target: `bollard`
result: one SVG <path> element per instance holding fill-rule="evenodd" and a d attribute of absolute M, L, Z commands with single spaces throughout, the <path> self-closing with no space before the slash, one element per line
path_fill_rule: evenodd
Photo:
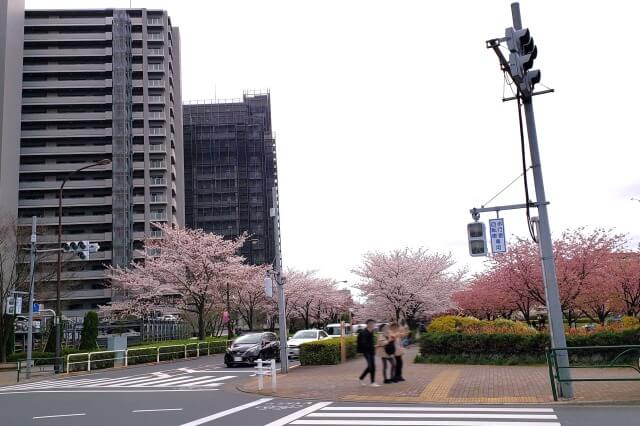
<path fill-rule="evenodd" d="M 257 362 L 258 385 L 258 390 L 262 390 L 263 388 L 263 380 L 262 359 L 258 359 Z"/>
<path fill-rule="evenodd" d="M 272 392 L 275 392 L 277 387 L 276 377 L 277 377 L 276 367 L 276 363 L 275 359 L 271 359 L 271 382 Z"/>
<path fill-rule="evenodd" d="M 157 347 L 157 358 L 156 362 L 159 363 L 160 363 L 160 347 Z"/>

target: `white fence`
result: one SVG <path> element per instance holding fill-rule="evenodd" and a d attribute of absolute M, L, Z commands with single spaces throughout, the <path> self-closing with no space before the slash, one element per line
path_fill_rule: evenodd
<path fill-rule="evenodd" d="M 277 387 L 277 379 L 276 362 L 274 358 L 268 361 L 263 361 L 261 358 L 255 361 L 257 362 L 256 370 L 256 374 L 258 377 L 258 389 L 262 390 L 264 386 L 264 376 L 270 376 L 271 380 L 271 387 L 273 392 L 275 392 Z"/>
<path fill-rule="evenodd" d="M 181 359 L 186 359 L 192 357 L 208 356 L 214 353 L 223 353 L 225 349 L 230 345 L 230 340 L 225 341 L 211 342 L 197 342 L 185 344 L 157 346 L 149 347 L 135 347 L 122 350 L 97 351 L 91 352 L 68 354 L 66 358 L 66 372 L 83 370 L 88 371 L 92 371 L 92 363 L 94 364 L 93 369 L 99 369 L 120 366 L 128 367 L 129 365 L 155 362 L 158 363 L 164 360 Z"/>

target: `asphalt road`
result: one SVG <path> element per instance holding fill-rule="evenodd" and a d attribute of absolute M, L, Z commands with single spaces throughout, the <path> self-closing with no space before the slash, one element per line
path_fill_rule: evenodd
<path fill-rule="evenodd" d="M 640 407 L 634 406 L 607 407 L 554 405 L 517 406 L 507 405 L 483 406 L 442 406 L 422 404 L 377 404 L 298 400 L 260 397 L 238 392 L 234 386 L 253 374 L 253 368 L 226 368 L 218 356 L 165 364 L 141 366 L 62 378 L 52 378 L 0 388 L 0 426 L 45 425 L 49 426 L 108 425 L 196 426 L 201 425 L 250 426 L 319 425 L 448 426 L 611 426 L 640 424 Z"/>

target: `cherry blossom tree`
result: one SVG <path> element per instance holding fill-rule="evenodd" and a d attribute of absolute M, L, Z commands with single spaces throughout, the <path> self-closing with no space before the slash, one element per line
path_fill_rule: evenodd
<path fill-rule="evenodd" d="M 411 323 L 423 316 L 431 313 L 445 311 L 452 307 L 451 295 L 462 288 L 464 271 L 451 271 L 454 264 L 451 254 L 431 253 L 422 248 L 415 249 L 403 248 L 386 253 L 378 252 L 371 252 L 364 255 L 363 264 L 352 271 L 363 279 L 358 288 L 366 298 L 366 304 L 375 306 L 382 319 L 393 319 L 397 321 L 403 318 Z"/>
<path fill-rule="evenodd" d="M 622 309 L 628 316 L 637 316 L 640 312 L 640 252 L 621 252 L 612 254 L 609 265 L 611 275 L 611 279 L 614 291 L 618 300 L 620 301 Z"/>
<path fill-rule="evenodd" d="M 267 313 L 272 307 L 265 293 L 264 284 L 264 279 L 268 270 L 271 265 L 263 265 L 257 266 L 246 264 L 240 276 L 238 285 L 234 286 L 234 306 L 241 317 L 248 326 L 249 330 L 253 330 L 254 325 L 257 315 L 261 313 Z"/>
<path fill-rule="evenodd" d="M 335 281 L 329 279 L 317 277 L 315 271 L 299 271 L 291 269 L 286 272 L 286 280 L 285 291 L 287 312 L 291 319 L 300 319 L 304 324 L 304 328 L 309 328 L 313 325 L 319 326 L 327 321 L 334 320 L 342 314 L 348 312 L 352 302 L 350 295 L 338 289 Z"/>
<path fill-rule="evenodd" d="M 243 263 L 243 257 L 237 254 L 245 241 L 246 234 L 229 241 L 220 235 L 212 234 L 199 229 L 193 230 L 161 224 L 154 224 L 163 234 L 162 238 L 147 238 L 144 242 L 147 255 L 143 262 L 133 264 L 126 268 L 110 268 L 109 272 L 113 287 L 117 292 L 111 305 L 102 308 L 105 313 L 112 315 L 127 316 L 147 316 L 163 305 L 174 304 L 180 310 L 197 315 L 199 339 L 205 338 L 205 319 L 222 302 L 219 296 L 228 283 L 239 283 L 246 274 L 246 267 Z"/>
<path fill-rule="evenodd" d="M 453 295 L 453 299 L 460 311 L 465 314 L 481 319 L 493 320 L 499 317 L 510 318 L 513 312 L 518 309 L 518 304 L 514 299 L 514 295 L 504 288 L 504 282 L 496 271 L 490 271 L 476 275 L 472 279 L 469 287 Z"/>
<path fill-rule="evenodd" d="M 624 242 L 624 236 L 613 234 L 609 231 L 601 228 L 586 233 L 584 227 L 573 230 L 565 231 L 560 239 L 554 242 L 554 254 L 562 309 L 567 320 L 571 324 L 587 312 L 592 311 L 604 324 L 604 320 L 612 308 L 612 301 L 606 302 L 602 296 L 598 297 L 598 287 L 603 292 L 612 292 L 607 287 L 608 280 L 607 271 L 611 253 L 620 249 Z"/>
<path fill-rule="evenodd" d="M 621 261 L 620 249 L 624 244 L 624 236 L 599 228 L 588 232 L 583 228 L 565 231 L 554 243 L 554 256 L 557 274 L 561 305 L 565 317 L 571 324 L 584 314 L 594 321 L 603 323 L 608 315 L 621 309 L 620 296 L 625 294 L 631 304 L 640 299 L 640 289 L 638 289 L 638 299 L 634 299 L 633 277 L 632 262 L 626 263 Z M 469 289 L 457 295 L 455 299 L 461 309 L 468 312 L 475 311 L 489 316 L 501 311 L 505 311 L 505 307 L 511 305 L 513 310 L 519 310 L 527 322 L 530 322 L 530 313 L 533 308 L 546 306 L 546 302 L 538 247 L 533 241 L 518 239 L 510 247 L 509 252 L 494 256 L 488 263 L 486 271 L 472 280 Z M 614 278 L 614 267 L 617 263 L 620 274 L 618 282 Z M 630 272 L 632 276 L 626 276 L 624 271 Z"/>

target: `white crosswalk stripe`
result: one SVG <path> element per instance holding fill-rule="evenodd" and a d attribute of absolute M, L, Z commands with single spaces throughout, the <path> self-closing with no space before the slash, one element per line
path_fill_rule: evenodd
<path fill-rule="evenodd" d="M 116 378 L 72 378 L 57 380 L 48 380 L 37 382 L 20 384 L 11 386 L 0 387 L 0 392 L 11 391 L 32 391 L 52 389 L 59 389 L 120 388 L 170 388 L 174 387 L 185 388 L 212 388 L 222 386 L 225 380 L 233 379 L 238 376 L 230 375 L 223 376 L 217 375 L 166 375 L 159 377 L 158 375 L 148 374 L 149 375 L 118 377 Z"/>
<path fill-rule="evenodd" d="M 316 408 L 310 407 L 271 423 L 267 426 L 304 425 L 329 426 L 333 425 L 350 426 L 562 426 L 552 408 L 534 407 L 457 407 L 380 405 L 376 406 L 367 405 L 359 406 L 335 406 L 330 403 L 318 403 Z"/>

